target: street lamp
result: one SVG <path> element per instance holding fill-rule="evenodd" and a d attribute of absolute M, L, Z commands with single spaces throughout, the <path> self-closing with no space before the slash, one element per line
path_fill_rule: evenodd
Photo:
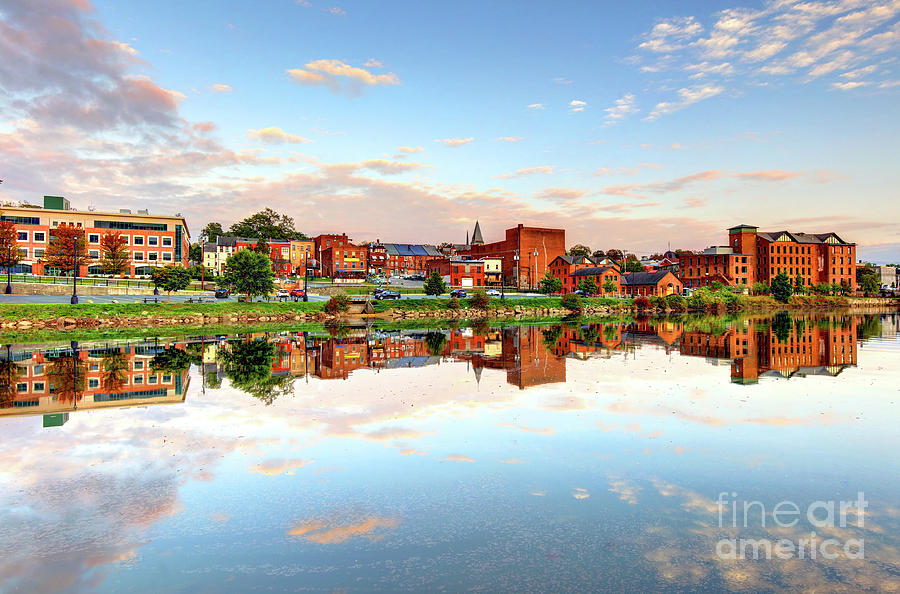
<path fill-rule="evenodd" d="M 537 259 L 539 253 L 537 249 L 535 249 L 532 255 L 533 257 L 532 261 L 532 265 L 530 273 L 530 279 L 531 289 L 533 290 L 535 286 L 536 269 Z"/>
<path fill-rule="evenodd" d="M 7 246 L 8 251 L 7 256 L 7 271 L 8 281 L 7 285 L 5 289 L 5 294 L 12 294 L 11 281 L 11 273 L 12 251 L 12 244 Z"/>

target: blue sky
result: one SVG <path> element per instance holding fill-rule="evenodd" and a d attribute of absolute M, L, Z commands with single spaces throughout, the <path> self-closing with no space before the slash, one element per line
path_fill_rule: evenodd
<path fill-rule="evenodd" d="M 878 261 L 899 261 L 897 186 L 900 2 L 892 0 L 636 3 L 471 3 L 271 1 L 254 5 L 232 2 L 140 3 L 46 0 L 23 2 L 0 1 L 0 57 L 19 68 L 0 67 L 0 154 L 6 156 L 0 198 L 30 201 L 43 194 L 64 194 L 83 207 L 149 206 L 152 212 L 184 212 L 194 233 L 211 219 L 227 224 L 267 205 L 292 215 L 305 233 L 348 231 L 354 238 L 402 241 L 460 241 L 478 218 L 489 242 L 515 223 L 565 227 L 568 241 L 606 249 L 616 245 L 647 253 L 667 247 L 701 248 L 724 240 L 724 228 L 739 222 L 811 232 L 835 231 L 860 245 L 860 256 Z"/>

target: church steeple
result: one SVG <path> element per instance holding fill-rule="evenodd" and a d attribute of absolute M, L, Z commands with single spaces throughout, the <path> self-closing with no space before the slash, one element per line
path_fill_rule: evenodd
<path fill-rule="evenodd" d="M 482 234 L 479 223 L 476 219 L 475 227 L 471 239 L 471 245 L 482 245 L 485 243 Z"/>

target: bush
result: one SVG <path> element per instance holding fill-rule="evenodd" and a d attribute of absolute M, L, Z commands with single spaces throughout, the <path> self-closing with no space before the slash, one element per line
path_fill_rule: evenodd
<path fill-rule="evenodd" d="M 763 282 L 755 282 L 752 286 L 751 290 L 751 294 L 756 295 L 768 295 L 770 291 L 769 285 Z"/>
<path fill-rule="evenodd" d="M 650 295 L 648 298 L 651 307 L 657 309 L 665 309 L 666 305 L 666 301 L 663 297 L 656 295 Z"/>
<path fill-rule="evenodd" d="M 424 294 L 437 296 L 442 294 L 447 291 L 447 286 L 442 277 L 437 271 L 433 271 L 427 280 L 424 286 Z"/>
<path fill-rule="evenodd" d="M 348 297 L 343 294 L 333 296 L 329 299 L 324 308 L 327 313 L 334 315 L 345 312 L 349 309 L 350 301 Z"/>
<path fill-rule="evenodd" d="M 460 309 L 461 305 L 459 299 L 455 296 L 454 296 L 449 299 L 448 304 L 448 309 L 455 310 L 456 310 Z"/>
<path fill-rule="evenodd" d="M 784 271 L 781 271 L 773 280 L 771 286 L 771 292 L 773 297 L 778 301 L 782 303 L 787 303 L 789 300 L 793 292 L 793 286 L 790 279 Z"/>
<path fill-rule="evenodd" d="M 489 305 L 490 299 L 484 290 L 479 289 L 474 292 L 472 296 L 468 301 L 471 306 L 477 309 L 487 309 Z"/>
<path fill-rule="evenodd" d="M 675 312 L 683 312 L 687 311 L 687 301 L 682 295 L 678 294 L 671 294 L 665 298 L 668 308 Z"/>
<path fill-rule="evenodd" d="M 561 300 L 561 306 L 566 309 L 573 312 L 580 312 L 583 308 L 582 301 L 579 295 L 572 293 L 563 296 Z"/>
<path fill-rule="evenodd" d="M 649 299 L 645 296 L 638 296 L 634 301 L 635 307 L 639 310 L 645 310 L 650 309 L 652 304 Z"/>

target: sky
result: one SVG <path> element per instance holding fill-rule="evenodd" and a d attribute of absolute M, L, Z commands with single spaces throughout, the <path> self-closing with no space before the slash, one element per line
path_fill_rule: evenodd
<path fill-rule="evenodd" d="M 900 107 L 900 0 L 610 2 L 370 2 L 302 0 L 159 2 L 64 0 L 0 0 L 0 200 L 39 202 L 44 194 L 67 196 L 78 209 L 150 208 L 151 214 L 184 214 L 194 238 L 209 220 L 229 224 L 266 207 L 289 214 L 306 234 L 345 232 L 356 240 L 462 243 L 478 219 L 487 241 L 502 239 L 505 229 L 519 224 L 565 228 L 567 243 L 647 254 L 671 248 L 697 249 L 726 242 L 726 227 L 748 223 L 769 231 L 834 232 L 859 246 L 859 258 L 880 263 L 900 262 Z"/>

